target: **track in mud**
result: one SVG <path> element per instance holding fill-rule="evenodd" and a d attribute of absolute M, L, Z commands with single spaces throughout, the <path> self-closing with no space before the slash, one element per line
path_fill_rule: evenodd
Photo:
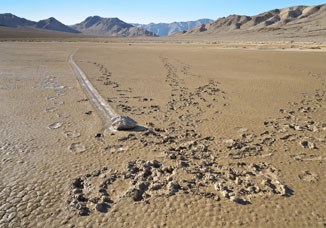
<path fill-rule="evenodd" d="M 209 135 L 201 135 L 196 128 L 204 121 L 209 121 L 204 114 L 204 108 L 208 108 L 218 113 L 225 107 L 225 94 L 220 88 L 219 83 L 212 80 L 194 89 L 188 88 L 182 78 L 182 74 L 190 74 L 190 68 L 178 63 L 165 58 L 160 58 L 166 73 L 165 83 L 171 88 L 170 98 L 165 107 L 159 107 L 156 112 L 150 113 L 150 117 L 158 122 L 148 124 L 149 128 L 144 132 L 136 134 L 132 133 L 118 140 L 120 144 L 115 147 L 120 148 L 128 148 L 131 142 L 135 148 L 148 148 L 162 154 L 168 162 L 163 162 L 159 160 L 133 160 L 124 165 L 123 171 L 112 170 L 108 167 L 104 167 L 91 173 L 79 176 L 72 180 L 67 200 L 70 209 L 81 215 L 88 215 L 94 211 L 107 212 L 112 205 L 126 198 L 130 198 L 136 201 L 147 201 L 153 198 L 163 196 L 171 196 L 177 194 L 192 194 L 213 200 L 228 199 L 240 204 L 250 204 L 252 199 L 256 197 L 264 197 L 274 194 L 285 196 L 291 196 L 294 192 L 279 179 L 279 170 L 271 164 L 259 161 L 251 163 L 238 160 L 248 155 L 261 157 L 261 149 L 269 147 L 272 143 L 268 143 L 269 139 L 265 139 L 258 144 L 248 138 L 253 136 L 245 132 L 241 135 L 248 140 L 238 141 L 234 139 L 228 141 L 228 145 L 223 148 L 223 144 L 216 145 L 216 139 Z M 227 165 L 220 164 L 221 149 L 228 151 L 230 158 L 235 160 Z M 105 75 L 108 71 L 102 64 L 93 63 L 100 67 L 100 72 Z M 139 108 L 133 106 L 129 103 L 130 109 L 123 111 L 131 113 Z M 111 78 L 103 82 L 109 84 L 114 84 Z M 168 127 L 158 127 L 162 122 L 167 123 Z M 110 145 L 108 149 L 116 151 L 114 145 Z M 240 157 L 233 156 L 236 152 Z M 114 101 L 119 103 L 119 97 Z M 119 189 L 119 185 L 124 187 Z"/>
<path fill-rule="evenodd" d="M 74 54 L 69 55 L 69 59 L 68 61 L 74 71 L 81 86 L 82 87 L 93 106 L 98 110 L 98 112 L 106 125 L 106 126 L 110 126 L 111 124 L 111 119 L 118 116 L 118 115 L 112 108 L 101 96 L 88 79 L 86 75 L 80 68 L 73 59 Z"/>

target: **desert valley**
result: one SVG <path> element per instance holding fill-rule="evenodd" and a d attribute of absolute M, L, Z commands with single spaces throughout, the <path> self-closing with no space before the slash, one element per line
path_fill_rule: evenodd
<path fill-rule="evenodd" d="M 326 221 L 326 165 L 326 5 L 276 9 L 254 16 L 233 15 L 215 20 L 205 19 L 188 22 L 157 24 L 129 24 L 117 18 L 89 17 L 82 22 L 71 26 L 65 25 L 54 18 L 35 22 L 10 14 L 0 14 L 0 227 L 313 227 L 326 227 Z"/>

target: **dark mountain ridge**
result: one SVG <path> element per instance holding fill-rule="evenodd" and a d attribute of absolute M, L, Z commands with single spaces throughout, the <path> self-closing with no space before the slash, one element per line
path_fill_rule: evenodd
<path fill-rule="evenodd" d="M 65 25 L 54 18 L 53 17 L 43 20 L 36 22 L 22 18 L 16 16 L 10 13 L 6 13 L 4 14 L 0 14 L 0 26 L 15 28 L 33 28 L 63 32 L 74 33 L 79 33 L 79 31 L 77 31 L 68 26 Z"/>
<path fill-rule="evenodd" d="M 326 37 L 326 4 L 322 5 L 312 6 L 297 6 L 280 9 L 274 9 L 254 16 L 238 15 L 230 15 L 226 17 L 222 17 L 211 23 L 199 26 L 180 35 L 214 35 L 216 36 L 238 34 L 249 34 L 253 35 L 259 33 L 265 33 L 265 35 L 272 33 L 277 33 L 288 36 L 293 36 L 293 37 L 301 35 L 312 36 L 322 36 Z"/>
<path fill-rule="evenodd" d="M 111 36 L 128 36 L 132 37 L 139 36 L 156 36 L 154 33 L 150 32 L 143 28 L 136 27 L 123 21 L 118 18 L 104 18 L 97 16 L 90 16 L 80 23 L 76 24 L 71 27 L 75 29 L 86 35 Z"/>

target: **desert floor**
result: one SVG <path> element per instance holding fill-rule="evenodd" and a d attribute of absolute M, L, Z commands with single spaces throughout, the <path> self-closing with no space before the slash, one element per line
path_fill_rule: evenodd
<path fill-rule="evenodd" d="M 222 48 L 216 45 L 196 44 L 162 44 L 62 42 L 1 42 L 0 50 L 0 227 L 214 227 L 218 226 L 271 227 L 325 227 L 326 223 L 326 165 L 326 52 L 322 50 L 277 50 L 250 48 Z M 68 56 L 77 50 L 75 60 L 99 92 L 118 113 L 130 116 L 138 122 L 140 127 L 133 131 L 111 132 L 106 129 L 98 113 L 82 90 L 68 61 Z"/>

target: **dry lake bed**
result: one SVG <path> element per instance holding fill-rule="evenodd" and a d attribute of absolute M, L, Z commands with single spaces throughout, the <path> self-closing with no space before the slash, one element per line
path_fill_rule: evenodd
<path fill-rule="evenodd" d="M 211 44 L 59 42 L 0 42 L 0 227 L 214 227 L 218 226 L 271 227 L 326 227 L 326 176 L 326 54 L 325 50 L 299 49 L 258 48 L 254 45 L 232 48 Z M 86 95 L 68 61 L 69 56 L 77 50 L 73 58 L 103 98 L 117 113 L 131 117 L 138 122 L 139 127 L 134 130 L 113 132 L 108 129 L 103 118 Z"/>

